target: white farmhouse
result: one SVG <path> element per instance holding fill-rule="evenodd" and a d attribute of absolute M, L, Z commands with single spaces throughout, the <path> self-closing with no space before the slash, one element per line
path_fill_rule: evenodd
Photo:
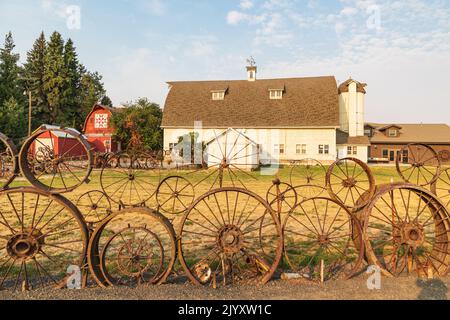
<path fill-rule="evenodd" d="M 364 115 L 365 85 L 351 79 L 338 86 L 334 76 L 301 78 L 269 79 L 257 79 L 257 66 L 249 66 L 247 70 L 247 80 L 219 81 L 196 81 L 168 82 L 170 89 L 165 104 L 162 125 L 164 132 L 164 150 L 172 150 L 182 137 L 195 131 L 201 141 L 210 146 L 213 140 L 220 138 L 226 132 L 238 132 L 252 143 L 251 148 L 259 150 L 258 162 L 264 164 L 269 162 L 286 163 L 297 160 L 312 158 L 329 164 L 338 158 L 355 157 L 367 162 L 369 142 L 368 136 L 364 136 Z"/>

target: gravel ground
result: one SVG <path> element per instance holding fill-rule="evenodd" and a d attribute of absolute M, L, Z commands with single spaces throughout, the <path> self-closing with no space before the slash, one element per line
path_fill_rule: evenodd
<path fill-rule="evenodd" d="M 244 286 L 216 289 L 197 287 L 188 283 L 176 284 L 168 284 L 160 286 L 144 286 L 136 288 L 111 288 L 107 289 L 93 288 L 78 290 L 42 290 L 25 293 L 4 291 L 0 293 L 0 299 L 29 300 L 124 300 L 242 300 L 338 300 L 343 299 L 348 300 L 376 300 L 380 299 L 395 300 L 401 299 L 412 300 L 416 299 L 435 300 L 447 300 L 448 290 L 450 286 L 450 277 L 432 280 L 420 280 L 414 277 L 407 277 L 395 279 L 382 278 L 381 290 L 367 290 L 366 277 L 362 276 L 355 279 L 343 281 L 333 281 L 323 284 L 319 284 L 296 280 L 284 281 L 280 280 L 272 281 L 264 286 L 244 285 Z"/>

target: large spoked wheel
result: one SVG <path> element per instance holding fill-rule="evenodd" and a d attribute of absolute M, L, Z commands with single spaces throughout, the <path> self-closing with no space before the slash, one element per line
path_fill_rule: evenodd
<path fill-rule="evenodd" d="M 169 220 L 156 211 L 146 208 L 131 208 L 112 214 L 102 222 L 94 232 L 90 241 L 88 255 L 90 270 L 98 284 L 103 287 L 112 286 L 132 286 L 148 284 L 159 284 L 164 283 L 171 272 L 177 255 L 176 240 L 175 232 Z"/>
<path fill-rule="evenodd" d="M 436 181 L 432 186 L 432 191 L 446 206 L 450 211 L 450 168 L 447 169 L 443 171 L 442 171 L 440 175 Z"/>
<path fill-rule="evenodd" d="M 19 161 L 21 172 L 30 183 L 35 187 L 44 191 L 52 193 L 64 193 L 72 191 L 83 183 L 88 183 L 93 164 L 93 157 L 89 143 L 84 139 L 80 133 L 72 130 L 46 126 L 41 126 L 31 137 L 27 139 L 22 148 L 19 155 Z"/>
<path fill-rule="evenodd" d="M 99 223 L 105 219 L 112 212 L 111 203 L 107 196 L 101 191 L 97 190 L 92 190 L 94 191 L 89 191 L 81 195 L 78 200 L 76 206 L 80 211 L 85 221 L 89 225 L 95 225 Z"/>
<path fill-rule="evenodd" d="M 304 186 L 298 190 L 300 199 L 308 199 L 318 197 L 321 195 L 322 191 L 326 184 L 326 170 L 322 164 L 318 161 L 314 159 L 304 159 L 299 161 L 295 161 L 292 165 L 292 168 L 290 174 L 290 184 L 293 186 Z"/>
<path fill-rule="evenodd" d="M 88 241 L 88 231 L 81 215 L 75 206 L 63 197 L 59 195 L 51 195 L 32 188 L 18 188 L 0 192 L 1 219 L 0 226 L 0 289 L 20 290 L 29 290 L 46 287 L 63 288 L 67 286 L 69 278 L 67 273 L 70 266 L 74 272 L 74 282 L 82 283 L 82 271 L 86 262 L 85 257 Z"/>
<path fill-rule="evenodd" d="M 385 275 L 397 277 L 403 274 L 416 272 L 420 275 L 444 275 L 447 270 L 450 260 L 448 212 L 443 205 L 437 198 L 427 191 L 417 186 L 401 184 L 381 186 L 375 197 L 366 209 L 364 220 L 365 230 L 365 241 L 366 254 L 369 262 L 380 267 Z"/>
<path fill-rule="evenodd" d="M 160 181 L 160 169 L 143 169 L 138 166 L 136 161 L 133 161 L 133 157 L 126 154 L 119 154 L 109 158 L 107 163 L 100 173 L 100 181 L 103 192 L 107 195 L 110 200 L 122 207 L 144 206 L 148 200 L 155 194 Z M 117 168 L 112 166 L 117 164 Z"/>
<path fill-rule="evenodd" d="M 357 211 L 366 206 L 375 193 L 376 186 L 374 177 L 369 168 L 366 164 L 358 159 L 352 158 L 346 158 L 338 161 L 331 165 L 326 175 L 327 187 L 330 197 L 346 206 L 350 211 Z"/>
<path fill-rule="evenodd" d="M 222 188 L 207 193 L 195 201 L 183 217 L 178 235 L 179 253 L 179 259 L 188 277 L 194 284 L 216 286 L 227 285 L 245 282 L 260 283 L 264 284 L 270 280 L 276 270 L 282 255 L 282 241 L 281 228 L 276 215 L 264 200 L 248 190 L 235 188 Z M 267 223 L 263 226 L 264 240 L 259 238 L 260 222 L 265 218 Z M 265 217 L 267 211 L 270 217 Z"/>
<path fill-rule="evenodd" d="M 179 214 L 185 212 L 188 208 L 193 202 L 195 198 L 195 193 L 193 185 L 186 179 L 182 177 L 178 176 L 173 176 L 165 178 L 158 187 L 156 194 L 156 199 L 160 210 L 165 213 L 172 214 Z"/>
<path fill-rule="evenodd" d="M 441 160 L 436 151 L 428 145 L 418 144 L 410 144 L 399 151 L 403 158 L 397 157 L 396 164 L 397 171 L 405 182 L 415 184 L 419 186 L 427 186 L 433 184 L 437 179 L 440 173 Z"/>
<path fill-rule="evenodd" d="M 4 134 L 0 133 L 0 190 L 6 189 L 16 176 L 18 170 L 17 155 L 17 150 L 12 140 L 5 136 Z"/>
<path fill-rule="evenodd" d="M 325 281 L 340 278 L 347 279 L 355 275 L 360 269 L 363 258 L 364 247 L 361 237 L 362 231 L 360 224 L 344 206 L 337 201 L 325 198 L 315 198 L 299 203 L 286 218 L 283 224 L 285 257 L 289 271 L 297 273 L 301 277 L 313 280 Z"/>

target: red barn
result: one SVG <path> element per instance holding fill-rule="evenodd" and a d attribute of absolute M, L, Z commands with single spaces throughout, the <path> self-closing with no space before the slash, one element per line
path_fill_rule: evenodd
<path fill-rule="evenodd" d="M 115 142 L 112 138 L 115 132 L 111 119 L 114 112 L 117 112 L 112 108 L 96 104 L 91 111 L 87 117 L 84 125 L 83 132 L 86 137 L 93 148 L 93 152 L 101 153 L 114 152 L 114 153 L 120 151 L 120 145 Z"/>

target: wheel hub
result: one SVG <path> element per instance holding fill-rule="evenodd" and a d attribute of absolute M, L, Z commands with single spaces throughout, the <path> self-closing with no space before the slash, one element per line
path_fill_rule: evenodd
<path fill-rule="evenodd" d="M 424 229 L 421 225 L 414 223 L 404 223 L 399 225 L 394 234 L 394 238 L 397 243 L 404 244 L 408 245 L 414 248 L 416 248 L 420 246 L 424 243 L 425 239 Z"/>
<path fill-rule="evenodd" d="M 7 244 L 7 254 L 14 259 L 18 259 L 25 260 L 32 259 L 39 252 L 41 247 L 44 243 L 44 238 L 41 232 L 35 229 L 31 234 L 31 229 L 30 232 L 26 232 L 12 236 L 9 240 Z"/>
<path fill-rule="evenodd" d="M 135 175 L 133 174 L 129 174 L 128 179 L 129 177 L 130 182 L 131 181 L 135 180 Z"/>
<path fill-rule="evenodd" d="M 239 227 L 231 225 L 227 225 L 220 230 L 218 237 L 218 244 L 221 249 L 226 253 L 237 253 L 243 248 L 244 236 Z"/>
<path fill-rule="evenodd" d="M 325 245 L 329 244 L 330 241 L 328 235 L 319 235 L 318 240 L 321 245 Z"/>
<path fill-rule="evenodd" d="M 342 181 L 342 183 L 343 187 L 347 188 L 351 188 L 354 187 L 357 183 L 356 179 L 352 178 L 348 178 L 348 179 Z"/>

